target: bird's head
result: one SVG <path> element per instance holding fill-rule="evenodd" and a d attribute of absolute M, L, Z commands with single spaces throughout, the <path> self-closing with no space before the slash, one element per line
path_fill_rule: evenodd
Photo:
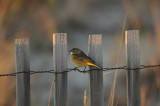
<path fill-rule="evenodd" d="M 82 50 L 81 50 L 77 48 L 74 48 L 70 50 L 71 54 L 78 54 L 82 53 Z"/>

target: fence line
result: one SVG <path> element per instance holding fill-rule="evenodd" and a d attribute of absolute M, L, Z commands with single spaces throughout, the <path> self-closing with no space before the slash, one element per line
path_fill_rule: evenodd
<path fill-rule="evenodd" d="M 53 56 L 54 68 L 53 70 L 43 71 L 30 71 L 29 54 L 29 40 L 27 39 L 20 39 L 16 40 L 15 44 L 16 66 L 16 72 L 14 73 L 4 74 L 0 74 L 0 77 L 11 76 L 16 76 L 16 81 L 17 81 L 16 85 L 17 97 L 17 106 L 30 106 L 30 75 L 38 73 L 50 73 L 54 74 L 55 81 L 54 86 L 54 105 L 57 106 L 66 106 L 68 105 L 67 101 L 67 73 L 73 71 L 77 71 L 81 73 L 89 73 L 90 87 L 89 91 L 90 99 L 90 106 L 103 106 L 104 102 L 103 87 L 103 71 L 107 71 L 119 69 L 124 70 L 128 70 L 126 71 L 127 79 L 127 105 L 130 106 L 139 106 L 141 105 L 140 94 L 140 69 L 153 68 L 160 67 L 160 65 L 140 65 L 139 46 L 139 31 L 137 30 L 130 30 L 126 32 L 125 39 L 127 50 L 126 48 L 127 54 L 127 66 L 108 68 L 97 69 L 94 67 L 89 66 L 89 70 L 85 71 L 81 71 L 78 67 L 72 68 L 67 68 L 67 35 L 66 33 L 57 33 L 53 35 Z M 89 36 L 89 56 L 100 66 L 102 66 L 102 36 L 100 35 Z"/>
<path fill-rule="evenodd" d="M 84 74 L 89 72 L 90 71 L 96 70 L 97 71 L 105 71 L 103 72 L 108 71 L 113 71 L 117 69 L 122 70 L 134 70 L 141 69 L 140 71 L 142 71 L 142 69 L 146 69 L 151 68 L 160 68 L 160 65 L 139 65 L 141 66 L 136 68 L 130 69 L 126 66 L 116 67 L 98 69 L 91 69 L 83 71 L 77 68 L 78 67 L 73 68 L 69 68 L 66 70 L 62 72 L 54 72 L 54 70 L 42 71 L 36 71 L 38 70 L 32 71 L 23 72 L 19 72 L 4 74 L 0 74 L 0 77 L 9 77 L 16 76 L 16 75 L 24 73 L 25 74 L 31 74 L 29 75 L 38 74 L 46 74 L 44 73 L 51 74 L 49 73 L 55 74 L 59 74 L 66 73 L 70 72 L 75 71 L 82 73 L 84 73 Z"/>

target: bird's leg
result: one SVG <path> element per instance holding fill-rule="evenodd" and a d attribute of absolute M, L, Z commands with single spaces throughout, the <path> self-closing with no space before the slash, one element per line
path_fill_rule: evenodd
<path fill-rule="evenodd" d="M 75 67 L 75 69 L 79 68 L 80 67 Z"/>
<path fill-rule="evenodd" d="M 80 67 L 74 67 L 75 70 L 79 68 Z"/>
<path fill-rule="evenodd" d="M 77 71 L 75 70 L 80 70 L 78 68 L 80 67 L 75 67 L 71 70 Z"/>

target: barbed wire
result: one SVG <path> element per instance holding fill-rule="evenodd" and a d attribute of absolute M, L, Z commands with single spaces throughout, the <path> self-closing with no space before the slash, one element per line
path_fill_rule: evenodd
<path fill-rule="evenodd" d="M 73 68 L 69 68 L 65 71 L 61 72 L 55 72 L 54 70 L 42 71 L 29 71 L 19 72 L 4 74 L 0 74 L 0 77 L 11 76 L 15 76 L 19 74 L 30 74 L 31 75 L 41 73 L 45 73 L 60 74 L 67 73 L 73 71 L 77 71 L 81 73 L 87 73 L 94 70 L 99 71 L 110 71 L 119 69 L 120 70 L 137 70 L 149 68 L 156 68 L 160 67 L 160 65 L 139 65 L 141 66 L 136 68 L 130 69 L 126 66 L 119 67 L 109 68 L 95 69 L 91 69 L 82 71 L 79 69 L 78 68 L 78 67 Z"/>

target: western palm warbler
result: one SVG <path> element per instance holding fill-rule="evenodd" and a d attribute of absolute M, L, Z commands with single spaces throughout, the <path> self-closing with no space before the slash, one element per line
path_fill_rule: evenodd
<path fill-rule="evenodd" d="M 87 65 L 94 66 L 100 68 L 100 66 L 96 65 L 94 61 L 89 57 L 81 50 L 77 48 L 72 48 L 74 49 L 70 50 L 71 53 L 70 58 L 73 63 L 77 66 L 80 67 L 84 67 L 89 66 Z"/>

